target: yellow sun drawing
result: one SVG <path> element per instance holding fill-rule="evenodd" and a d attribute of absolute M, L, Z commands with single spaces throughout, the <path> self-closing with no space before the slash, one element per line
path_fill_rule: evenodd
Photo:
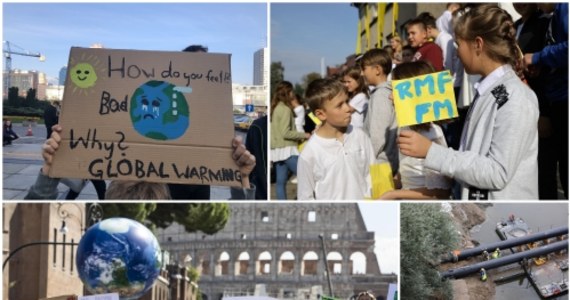
<path fill-rule="evenodd" d="M 84 95 L 87 96 L 94 92 L 93 87 L 95 86 L 98 79 L 97 73 L 101 74 L 102 73 L 107 72 L 105 68 L 101 66 L 100 60 L 94 55 L 89 55 L 87 58 L 85 53 L 83 53 L 80 60 L 77 61 L 72 57 L 70 63 L 72 66 L 69 72 L 69 77 L 73 85 L 72 94 Z"/>

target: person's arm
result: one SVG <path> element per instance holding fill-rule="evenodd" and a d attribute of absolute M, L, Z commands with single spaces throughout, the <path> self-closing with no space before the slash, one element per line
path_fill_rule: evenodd
<path fill-rule="evenodd" d="M 315 188 L 316 184 L 314 180 L 313 169 L 310 163 L 303 156 L 299 156 L 298 160 L 297 171 L 298 186 L 297 187 L 297 200 L 315 200 L 315 194 L 314 196 Z"/>
<path fill-rule="evenodd" d="M 429 189 L 424 187 L 424 188 L 409 189 L 405 189 L 395 190 L 389 191 L 383 194 L 380 199 L 386 200 L 407 199 L 411 200 L 418 199 L 418 200 L 425 199 L 423 200 L 449 199 L 450 194 L 449 190 L 443 189 Z"/>
<path fill-rule="evenodd" d="M 525 65 L 545 65 L 551 68 L 558 68 L 561 66 L 568 66 L 568 41 L 564 41 L 553 45 L 547 46 L 539 52 L 525 54 Z"/>
<path fill-rule="evenodd" d="M 54 125 L 52 128 L 52 136 L 47 140 L 46 140 L 42 146 L 42 155 L 44 162 L 36 181 L 30 188 L 24 199 L 56 199 L 58 194 L 57 186 L 58 186 L 60 179 L 58 178 L 50 178 L 48 174 L 53 161 L 53 156 L 59 147 L 61 140 L 60 134 L 62 130 L 61 125 Z"/>
<path fill-rule="evenodd" d="M 231 195 L 231 199 L 234 200 L 255 200 L 256 188 L 254 184 L 250 184 L 250 188 L 243 188 L 231 187 L 230 189 Z"/>
<path fill-rule="evenodd" d="M 370 137 L 374 153 L 379 163 L 386 162 L 390 162 L 387 153 L 387 139 L 393 137 L 392 129 L 391 127 L 394 121 L 395 115 L 393 104 L 387 97 L 391 90 L 386 91 L 380 90 L 374 93 L 383 93 L 372 97 L 369 103 L 369 109 L 367 117 L 367 125 L 366 129 Z M 392 166 L 393 172 L 394 170 L 394 166 Z"/>
<path fill-rule="evenodd" d="M 296 131 L 296 129 L 291 126 L 292 122 L 294 125 L 294 119 L 293 112 L 289 109 L 285 107 L 277 107 L 273 115 L 272 122 L 277 122 L 277 127 L 284 139 L 289 140 L 301 141 L 308 138 L 308 134 L 304 132 L 300 132 Z"/>
<path fill-rule="evenodd" d="M 411 131 L 402 132 L 399 140 L 400 148 L 403 154 L 420 158 L 425 157 L 425 167 L 439 172 L 443 175 L 457 179 L 469 185 L 483 189 L 502 190 L 509 183 L 520 164 L 522 159 L 531 147 L 533 132 L 537 132 L 538 111 L 524 103 L 508 101 L 497 114 L 493 132 L 488 133 L 492 136 L 491 146 L 487 155 L 483 155 L 470 151 L 461 152 L 433 143 L 419 134 Z M 510 97 L 524 97 L 519 93 Z"/>
<path fill-rule="evenodd" d="M 256 164 L 255 156 L 254 156 L 246 149 L 241 140 L 241 137 L 235 137 L 232 141 L 232 145 L 233 149 L 232 156 L 233 159 L 239 167 L 240 172 L 241 176 L 242 188 L 250 189 L 249 175 L 253 170 Z"/>

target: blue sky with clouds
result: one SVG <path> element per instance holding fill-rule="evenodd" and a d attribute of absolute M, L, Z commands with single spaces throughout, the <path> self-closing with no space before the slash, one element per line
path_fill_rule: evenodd
<path fill-rule="evenodd" d="M 88 47 L 95 43 L 103 44 L 106 48 L 152 50 L 179 51 L 191 44 L 202 44 L 207 46 L 211 52 L 232 53 L 232 76 L 235 83 L 249 84 L 253 83 L 253 56 L 254 52 L 267 45 L 267 3 L 218 3 L 214 4 L 196 3 L 3 3 L 3 41 L 8 41 L 26 50 L 43 53 L 46 57 L 45 62 L 40 62 L 36 58 L 12 55 L 12 69 L 37 70 L 47 73 L 48 78 L 58 77 L 60 68 L 67 64 L 70 46 Z"/>
<path fill-rule="evenodd" d="M 336 65 L 345 62 L 345 58 L 355 51 L 357 32 L 358 10 L 347 3 L 271 3 L 271 62 L 281 61 L 285 68 L 285 79 L 294 83 L 300 83 L 302 76 L 311 72 L 321 73 L 321 59 L 324 58 L 325 65 Z"/>

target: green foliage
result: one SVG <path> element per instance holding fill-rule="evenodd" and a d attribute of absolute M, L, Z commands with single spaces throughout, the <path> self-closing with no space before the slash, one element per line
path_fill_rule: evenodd
<path fill-rule="evenodd" d="M 189 281 L 197 283 L 199 279 L 200 275 L 196 268 L 189 266 L 187 270 L 187 277 L 191 280 Z"/>
<path fill-rule="evenodd" d="M 317 79 L 321 79 L 322 78 L 320 74 L 315 72 L 312 72 L 307 74 L 302 77 L 302 83 L 301 85 L 304 90 L 306 90 L 306 89 L 311 82 Z"/>
<path fill-rule="evenodd" d="M 43 118 L 43 114 L 46 107 L 50 105 L 49 101 L 40 101 L 36 98 L 37 94 L 36 89 L 28 89 L 26 97 L 22 97 L 18 95 L 19 89 L 16 87 L 11 87 L 8 92 L 8 96 L 7 101 L 3 101 L 3 116 L 12 116 L 35 117 Z"/>
<path fill-rule="evenodd" d="M 227 203 L 177 203 L 173 204 L 169 203 L 159 203 L 155 212 L 148 217 L 150 221 L 160 228 L 167 228 L 172 222 L 176 222 L 184 226 L 187 232 L 201 231 L 207 234 L 213 234 L 224 228 L 229 216 L 229 207 Z"/>
<path fill-rule="evenodd" d="M 6 116 L 12 116 L 31 117 L 42 118 L 43 120 L 43 109 L 38 108 L 26 107 L 18 107 L 4 106 L 3 109 L 3 115 Z"/>
<path fill-rule="evenodd" d="M 16 107 L 19 103 L 19 95 L 18 97 L 19 89 L 16 87 L 10 87 L 8 91 L 8 105 Z"/>
<path fill-rule="evenodd" d="M 299 95 L 302 97 L 300 98 L 304 98 L 305 88 L 303 88 L 300 84 L 296 83 L 294 86 L 294 92 Z"/>
<path fill-rule="evenodd" d="M 402 299 L 429 299 L 435 296 L 452 299 L 451 285 L 441 280 L 435 266 L 439 261 L 441 255 L 456 248 L 458 243 L 458 235 L 448 214 L 441 210 L 441 204 L 401 204 L 401 281 L 401 293 Z"/>
<path fill-rule="evenodd" d="M 272 62 L 270 68 L 270 78 L 271 96 L 274 94 L 274 90 L 278 83 L 284 80 L 284 72 L 285 70 L 281 62 Z"/>
<path fill-rule="evenodd" d="M 209 234 L 213 234 L 224 228 L 227 222 L 229 215 L 229 207 L 227 203 L 143 203 L 129 202 L 127 203 L 101 203 L 104 218 L 117 217 L 123 217 L 136 220 L 151 227 L 166 228 L 174 222 L 182 224 L 187 232 L 193 232 L 200 231 Z"/>
<path fill-rule="evenodd" d="M 122 217 L 132 219 L 145 224 L 145 221 L 149 216 L 156 208 L 157 203 L 143 203 L 130 202 L 126 203 L 100 203 L 103 209 L 103 218 Z"/>

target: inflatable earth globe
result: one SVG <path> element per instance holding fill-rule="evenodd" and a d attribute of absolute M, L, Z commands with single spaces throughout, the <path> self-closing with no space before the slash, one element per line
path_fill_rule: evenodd
<path fill-rule="evenodd" d="M 158 242 L 152 232 L 140 223 L 129 219 L 121 218 L 110 218 L 102 221 L 89 228 L 81 239 L 78 245 L 76 259 L 77 268 L 80 278 L 89 292 L 93 294 L 118 293 L 121 300 L 137 299 L 146 293 L 152 286 L 159 274 L 161 263 L 161 252 Z"/>

